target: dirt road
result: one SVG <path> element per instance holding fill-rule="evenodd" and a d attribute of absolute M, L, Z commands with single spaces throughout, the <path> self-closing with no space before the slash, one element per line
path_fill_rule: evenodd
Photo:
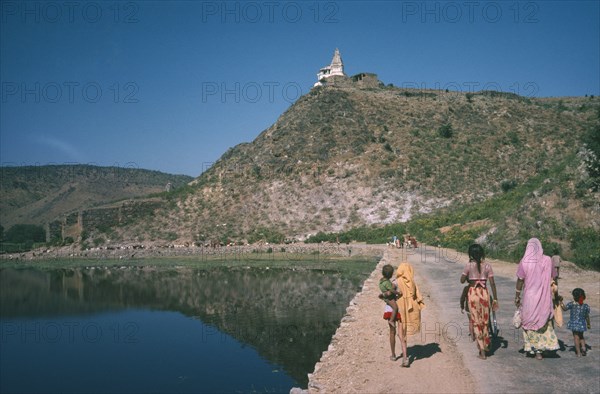
<path fill-rule="evenodd" d="M 553 356 L 540 361 L 525 356 L 522 352 L 522 331 L 512 328 L 512 322 L 516 264 L 491 260 L 497 284 L 500 307 L 498 314 L 499 336 L 493 341 L 490 355 L 486 361 L 478 360 L 476 346 L 468 336 L 467 316 L 460 313 L 459 298 L 462 287 L 458 281 L 467 258 L 462 253 L 425 246 L 414 251 L 388 249 L 378 266 L 364 284 L 363 290 L 353 300 L 327 351 L 317 365 L 309 383 L 309 393 L 429 393 L 448 392 L 523 393 L 543 392 L 600 393 L 600 316 L 598 312 L 600 303 L 600 273 L 584 271 L 566 263 L 561 270 L 560 290 L 567 300 L 573 287 L 584 287 L 592 312 L 592 330 L 586 333 L 586 341 L 592 348 L 586 357 L 575 358 L 572 335 L 565 327 L 556 329 L 562 348 Z M 389 263 L 396 267 L 402 260 L 408 260 L 415 268 L 415 278 L 427 305 L 423 312 L 421 334 L 409 338 L 408 351 L 411 362 L 410 368 L 401 368 L 401 361 L 390 361 L 387 323 L 381 318 L 383 303 L 377 298 L 378 290 L 377 282 L 383 265 Z M 397 343 L 397 355 L 401 351 Z"/>

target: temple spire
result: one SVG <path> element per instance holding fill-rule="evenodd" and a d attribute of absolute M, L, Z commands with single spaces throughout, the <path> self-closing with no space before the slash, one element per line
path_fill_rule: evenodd
<path fill-rule="evenodd" d="M 313 86 L 321 86 L 325 83 L 327 78 L 334 76 L 345 76 L 342 58 L 338 48 L 336 48 L 330 65 L 325 67 L 321 68 L 317 76 L 317 83 Z"/>
<path fill-rule="evenodd" d="M 344 75 L 343 64 L 340 53 L 338 48 L 336 48 L 332 60 L 330 67 L 331 69 L 331 75 Z"/>

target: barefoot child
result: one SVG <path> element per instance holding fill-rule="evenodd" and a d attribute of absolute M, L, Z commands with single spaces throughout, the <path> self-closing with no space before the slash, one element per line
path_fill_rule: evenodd
<path fill-rule="evenodd" d="M 567 324 L 567 328 L 571 329 L 573 334 L 576 353 L 577 357 L 586 356 L 586 346 L 583 334 L 587 329 L 591 329 L 590 318 L 590 309 L 589 305 L 584 303 L 585 298 L 586 298 L 584 290 L 580 288 L 575 288 L 572 293 L 574 300 L 570 302 L 565 306 L 561 300 L 560 305 L 563 310 L 570 310 L 570 318 Z"/>
<path fill-rule="evenodd" d="M 388 322 L 390 326 L 394 327 L 397 319 L 398 311 L 398 307 L 396 301 L 400 294 L 397 290 L 397 286 L 392 283 L 391 278 L 394 272 L 394 268 L 388 264 L 382 268 L 382 277 L 379 282 L 379 286 L 381 293 L 381 297 L 392 310 L 392 312 L 389 318 Z"/>
<path fill-rule="evenodd" d="M 382 270 L 382 277 L 379 284 L 381 292 L 379 298 L 383 299 L 386 303 L 383 318 L 388 321 L 390 333 L 391 360 L 395 361 L 397 358 L 395 351 L 396 321 L 401 321 L 401 319 L 396 301 L 397 298 L 401 293 L 397 291 L 397 286 L 391 282 L 391 277 L 393 276 L 394 268 L 390 265 L 385 265 Z M 402 326 L 398 325 L 400 331 L 399 335 L 404 355 L 406 354 L 406 346 L 400 333 L 402 333 Z"/>

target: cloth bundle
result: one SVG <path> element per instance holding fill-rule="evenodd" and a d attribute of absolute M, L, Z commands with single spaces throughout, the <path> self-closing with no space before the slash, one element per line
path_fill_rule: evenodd
<path fill-rule="evenodd" d="M 519 307 L 515 312 L 513 316 L 512 322 L 514 327 L 517 329 L 521 327 L 522 324 L 521 311 Z"/>

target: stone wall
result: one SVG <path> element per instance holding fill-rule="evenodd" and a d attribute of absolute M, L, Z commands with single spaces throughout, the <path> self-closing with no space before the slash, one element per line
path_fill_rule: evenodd
<path fill-rule="evenodd" d="M 332 76 L 328 78 L 323 82 L 323 86 L 332 86 L 344 88 L 350 88 L 354 87 L 363 88 L 379 88 L 385 85 L 378 79 L 377 74 L 369 73 L 360 73 L 351 77 L 341 76 Z"/>
<path fill-rule="evenodd" d="M 360 73 L 351 77 L 352 81 L 361 87 L 370 88 L 377 88 L 382 86 L 383 84 L 380 80 L 379 82 L 377 75 L 372 73 Z"/>

